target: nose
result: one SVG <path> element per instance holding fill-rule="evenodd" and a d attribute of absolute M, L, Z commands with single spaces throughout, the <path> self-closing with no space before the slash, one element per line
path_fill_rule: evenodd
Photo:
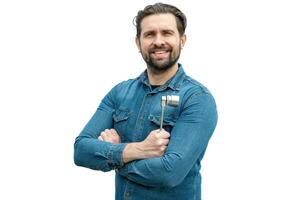
<path fill-rule="evenodd" d="M 157 46 L 163 46 L 165 43 L 163 36 L 159 34 L 157 34 L 154 39 L 153 42 L 154 45 Z"/>

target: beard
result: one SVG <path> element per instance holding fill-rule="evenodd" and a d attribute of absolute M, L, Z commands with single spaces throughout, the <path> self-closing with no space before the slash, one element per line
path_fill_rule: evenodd
<path fill-rule="evenodd" d="M 148 52 L 141 52 L 142 56 L 148 67 L 153 73 L 157 74 L 161 74 L 165 72 L 171 68 L 178 60 L 180 56 L 181 50 L 181 44 L 179 44 L 178 49 L 178 51 L 174 50 L 173 48 L 159 47 L 155 47 L 151 48 Z M 166 59 L 162 60 L 151 57 L 151 53 L 155 51 L 159 51 L 160 50 L 167 51 L 169 55 Z"/>

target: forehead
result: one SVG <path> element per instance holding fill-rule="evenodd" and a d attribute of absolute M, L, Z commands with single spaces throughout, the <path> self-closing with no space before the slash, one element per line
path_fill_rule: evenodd
<path fill-rule="evenodd" d="M 177 26 L 175 17 L 173 14 L 167 13 L 165 14 L 158 14 L 150 15 L 144 18 L 141 23 L 141 31 L 143 32 L 155 30 L 172 30 L 176 31 L 177 30 Z"/>

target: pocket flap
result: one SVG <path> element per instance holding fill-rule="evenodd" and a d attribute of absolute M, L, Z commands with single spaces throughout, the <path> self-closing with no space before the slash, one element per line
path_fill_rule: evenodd
<path fill-rule="evenodd" d="M 176 119 L 174 119 L 174 118 L 167 115 L 164 115 L 163 124 L 163 126 L 174 126 L 176 121 Z M 155 116 L 151 114 L 149 116 L 149 120 L 156 124 L 156 125 L 160 126 L 160 116 L 155 115 Z"/>
<path fill-rule="evenodd" d="M 124 121 L 122 120 L 127 120 L 129 118 L 130 114 L 129 110 L 122 110 L 119 109 L 115 110 L 115 111 L 113 115 L 113 118 L 115 122 Z"/>

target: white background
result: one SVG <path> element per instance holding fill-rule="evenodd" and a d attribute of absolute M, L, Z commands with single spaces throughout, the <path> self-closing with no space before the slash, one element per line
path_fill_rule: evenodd
<path fill-rule="evenodd" d="M 144 69 L 145 65 L 134 43 L 135 29 L 131 22 L 138 10 L 156 1 L 81 1 L 75 0 L 29 1 L 3 0 L 0 4 L 0 132 L 0 182 L 1 186 L 0 199 L 114 199 L 114 172 L 105 173 L 77 167 L 73 163 L 73 141 L 93 114 L 104 95 L 118 82 L 138 76 Z M 207 149 L 202 168 L 203 180 L 203 200 L 299 200 L 300 166 L 299 90 L 300 44 L 300 8 L 296 0 L 253 0 L 249 1 L 233 0 L 224 1 L 213 0 L 211 1 L 166 1 L 179 7 L 188 17 L 187 35 L 188 39 L 180 60 L 188 74 L 201 82 L 209 88 L 217 100 L 219 115 L 219 123 Z"/>

